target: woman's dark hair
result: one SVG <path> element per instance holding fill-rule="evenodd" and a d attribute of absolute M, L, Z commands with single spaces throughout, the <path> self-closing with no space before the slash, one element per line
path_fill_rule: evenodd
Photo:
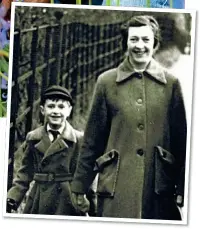
<path fill-rule="evenodd" d="M 159 25 L 157 21 L 153 16 L 145 15 L 141 15 L 139 16 L 135 16 L 133 17 L 127 22 L 121 26 L 122 41 L 122 45 L 123 51 L 125 51 L 127 50 L 127 46 L 128 32 L 129 27 L 137 27 L 146 26 L 150 26 L 154 34 L 154 49 L 158 50 L 160 43 L 160 30 Z"/>

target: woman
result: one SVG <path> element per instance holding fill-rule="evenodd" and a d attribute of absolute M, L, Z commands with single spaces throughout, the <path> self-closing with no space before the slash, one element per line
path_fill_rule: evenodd
<path fill-rule="evenodd" d="M 183 206 L 186 144 L 186 124 L 185 111 L 179 81 L 165 70 L 152 57 L 159 47 L 160 35 L 158 22 L 152 16 L 135 16 L 123 27 L 123 47 L 128 50 L 125 60 L 116 68 L 105 72 L 98 78 L 90 113 L 86 128 L 78 165 L 72 187 L 74 206 L 83 211 L 87 211 L 88 203 L 84 196 L 97 171 L 99 174 L 97 191 L 98 197 L 98 216 L 109 217 L 181 220 L 177 205 Z"/>

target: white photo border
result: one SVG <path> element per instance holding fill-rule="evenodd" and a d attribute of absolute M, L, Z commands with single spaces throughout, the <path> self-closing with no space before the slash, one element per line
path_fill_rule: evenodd
<path fill-rule="evenodd" d="M 12 84 L 12 76 L 13 54 L 14 33 L 15 17 L 15 8 L 19 6 L 38 7 L 42 8 L 42 7 L 69 9 L 67 8 L 80 9 L 94 9 L 103 10 L 134 11 L 153 12 L 184 13 L 188 13 L 192 16 L 191 33 L 191 51 L 190 56 L 192 60 L 193 65 L 193 69 L 192 86 L 194 88 L 194 79 L 195 77 L 194 72 L 195 68 L 194 63 L 195 32 L 196 16 L 196 10 L 177 9 L 155 8 L 128 7 L 110 6 L 97 6 L 89 5 L 91 6 L 81 5 L 72 5 L 41 3 L 32 3 L 16 2 L 12 2 L 11 11 L 11 18 L 10 41 L 9 66 L 8 94 L 7 105 L 7 114 L 6 137 L 6 148 L 4 157 L 5 159 L 5 167 L 4 182 L 3 186 L 4 190 L 3 201 L 3 217 L 25 218 L 48 219 L 60 219 L 79 220 L 83 221 L 108 222 L 118 222 L 139 223 L 162 224 L 167 224 L 188 225 L 188 213 L 189 215 L 188 206 L 189 202 L 188 198 L 189 194 L 189 178 L 191 150 L 191 145 L 192 133 L 191 129 L 192 123 L 193 98 L 194 90 L 191 93 L 191 105 L 187 119 L 188 132 L 187 133 L 187 150 L 186 157 L 185 190 L 184 213 L 185 216 L 183 220 L 179 221 L 173 220 L 157 220 L 137 219 L 117 218 L 93 217 L 65 216 L 45 215 L 10 213 L 6 213 L 6 202 L 7 190 L 8 158 L 9 147 L 10 125 L 11 102 Z"/>

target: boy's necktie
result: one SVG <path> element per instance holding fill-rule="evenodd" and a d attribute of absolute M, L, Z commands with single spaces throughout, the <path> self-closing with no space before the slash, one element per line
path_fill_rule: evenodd
<path fill-rule="evenodd" d="M 51 142 L 54 142 L 57 138 L 60 133 L 58 132 L 60 131 L 50 130 L 48 131 L 51 133 L 53 137 L 53 141 Z"/>

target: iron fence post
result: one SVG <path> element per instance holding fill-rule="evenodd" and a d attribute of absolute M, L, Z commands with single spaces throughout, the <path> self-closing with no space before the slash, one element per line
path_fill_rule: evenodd
<path fill-rule="evenodd" d="M 44 91 L 47 87 L 48 83 L 49 72 L 50 68 L 49 62 L 50 54 L 50 49 L 51 33 L 51 28 L 50 26 L 46 28 L 45 44 L 44 51 L 44 63 L 46 63 L 46 66 L 43 71 L 42 82 L 41 96 L 43 95 Z"/>
<path fill-rule="evenodd" d="M 62 38 L 63 32 L 62 34 L 63 27 L 62 23 L 59 23 L 59 25 L 55 26 L 53 36 L 53 48 L 52 52 L 54 57 L 55 57 L 55 62 L 52 66 L 50 74 L 50 79 L 49 84 L 52 85 L 56 84 L 60 84 L 60 72 L 61 58 L 61 54 Z"/>
<path fill-rule="evenodd" d="M 37 56 L 37 52 L 38 34 L 38 26 L 37 29 L 33 31 L 33 34 L 31 46 L 31 64 L 32 74 L 29 79 L 28 85 L 27 86 L 28 96 L 27 107 L 30 107 L 30 111 L 28 113 L 26 117 L 26 124 L 25 131 L 25 135 L 30 131 L 32 127 L 32 123 L 33 109 L 34 96 L 35 84 L 34 86 L 35 81 L 36 67 Z"/>

